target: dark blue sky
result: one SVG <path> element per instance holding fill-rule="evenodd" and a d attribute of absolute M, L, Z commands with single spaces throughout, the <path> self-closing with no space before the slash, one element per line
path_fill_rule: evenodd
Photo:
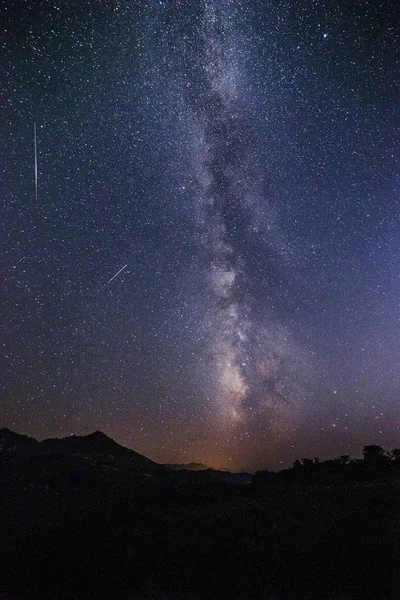
<path fill-rule="evenodd" d="M 241 1 L 237 0 L 68 2 L 15 0 L 1 3 L 1 119 L 3 230 L 2 274 L 3 354 L 0 419 L 4 426 L 41 438 L 101 430 L 151 458 L 166 462 L 198 460 L 219 467 L 276 467 L 306 455 L 358 454 L 365 443 L 399 446 L 400 325 L 398 150 L 399 145 L 397 12 L 395 1 Z M 38 195 L 35 199 L 34 122 L 37 128 Z M 124 271 L 105 285 L 126 264 Z"/>

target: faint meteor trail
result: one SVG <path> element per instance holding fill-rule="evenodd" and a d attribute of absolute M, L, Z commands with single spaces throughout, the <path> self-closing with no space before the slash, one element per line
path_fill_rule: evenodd
<path fill-rule="evenodd" d="M 37 150 L 37 140 L 36 125 L 36 121 L 34 124 L 34 160 L 35 180 L 35 198 L 37 201 L 38 197 L 38 171 Z"/>
<path fill-rule="evenodd" d="M 114 276 L 110 278 L 108 282 L 104 285 L 102 289 L 103 289 L 124 270 L 128 265 L 129 264 L 125 264 Z"/>

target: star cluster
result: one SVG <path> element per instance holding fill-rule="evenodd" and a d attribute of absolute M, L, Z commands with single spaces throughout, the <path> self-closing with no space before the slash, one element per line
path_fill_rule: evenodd
<path fill-rule="evenodd" d="M 399 201 L 396 168 L 398 149 L 396 5 L 394 1 L 278 2 L 228 0 L 113 2 L 42 0 L 33 3 L 19 0 L 1 6 L 2 148 L 3 253 L 2 257 L 3 351 L 1 420 L 6 426 L 40 438 L 101 429 L 119 441 L 160 462 L 200 461 L 216 467 L 249 468 L 280 466 L 302 456 L 357 453 L 364 443 L 399 446 Z M 35 194 L 34 125 L 37 132 L 38 198 Z"/>

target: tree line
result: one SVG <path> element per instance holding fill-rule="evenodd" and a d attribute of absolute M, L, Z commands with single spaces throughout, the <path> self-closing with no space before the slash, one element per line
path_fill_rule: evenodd
<path fill-rule="evenodd" d="M 273 484 L 279 483 L 308 484 L 318 483 L 327 484 L 334 484 L 380 480 L 392 481 L 395 477 L 400 477 L 400 449 L 398 448 L 388 451 L 377 445 L 364 445 L 362 459 L 351 459 L 349 455 L 342 455 L 337 458 L 321 461 L 318 457 L 310 458 L 297 459 L 290 468 L 279 471 L 260 470 L 253 475 L 252 482 L 253 487 L 263 489 Z"/>

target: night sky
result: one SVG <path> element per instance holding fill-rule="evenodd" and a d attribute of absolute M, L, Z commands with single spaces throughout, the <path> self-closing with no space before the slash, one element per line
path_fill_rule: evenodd
<path fill-rule="evenodd" d="M 400 446 L 400 249 L 398 159 L 399 149 L 397 1 L 393 0 L 146 0 L 4 0 L 0 7 L 1 53 L 2 343 L 0 425 L 38 438 L 87 434 L 98 428 L 125 445 L 159 462 L 200 461 L 218 468 L 278 468 L 304 456 L 359 455 L 364 444 L 377 443 L 389 449 Z M 35 123 L 37 145 L 37 191 L 35 187 Z"/>

